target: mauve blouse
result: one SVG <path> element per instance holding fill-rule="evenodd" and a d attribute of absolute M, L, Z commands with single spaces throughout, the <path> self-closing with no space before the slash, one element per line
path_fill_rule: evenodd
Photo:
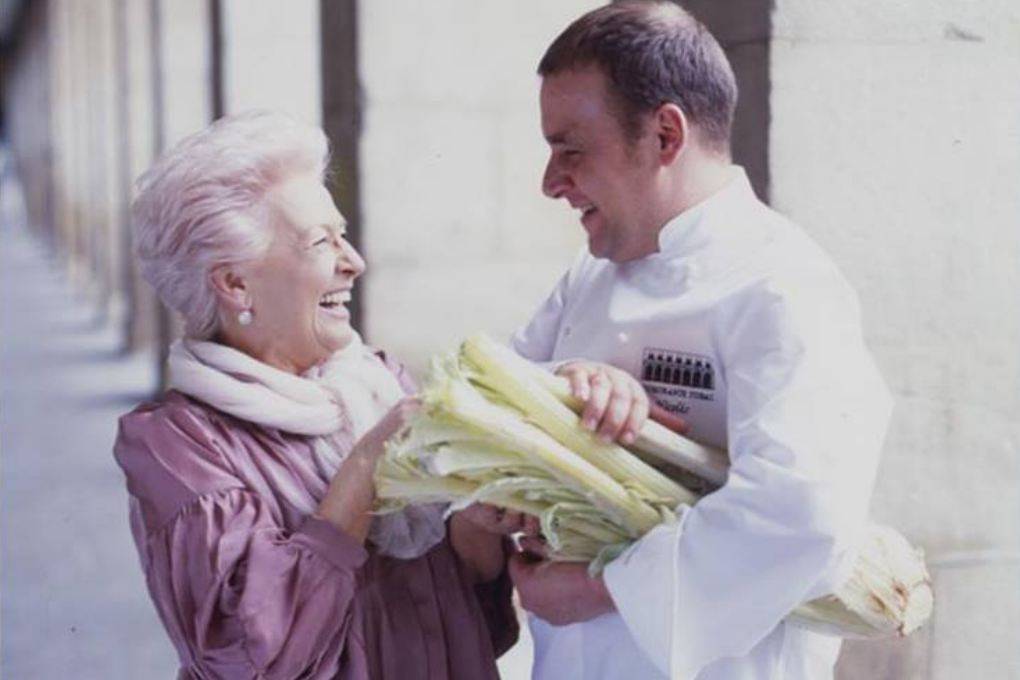
<path fill-rule="evenodd" d="M 179 678 L 477 679 L 498 678 L 494 658 L 515 643 L 519 629 L 510 602 L 511 587 L 505 573 L 493 583 L 476 585 L 446 539 L 421 558 L 406 561 L 382 556 L 325 521 L 302 515 L 274 490 L 273 480 L 285 475 L 296 484 L 317 484 L 310 439 L 240 420 L 171 389 L 159 400 L 145 404 L 121 418 L 114 454 L 125 473 L 130 497 L 132 530 L 151 596 L 182 663 Z"/>

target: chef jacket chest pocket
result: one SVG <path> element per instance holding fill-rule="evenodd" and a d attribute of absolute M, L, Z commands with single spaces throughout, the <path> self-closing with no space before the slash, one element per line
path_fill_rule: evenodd
<path fill-rule="evenodd" d="M 655 347 L 643 348 L 639 374 L 641 381 L 652 400 L 665 410 L 684 418 L 690 427 L 690 436 L 702 442 L 716 445 L 725 440 L 725 390 L 721 380 L 717 361 L 712 356 L 695 352 Z"/>

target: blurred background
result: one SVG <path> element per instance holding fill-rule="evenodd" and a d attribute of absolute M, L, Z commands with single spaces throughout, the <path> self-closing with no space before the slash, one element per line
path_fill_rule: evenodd
<path fill-rule="evenodd" d="M 131 260 L 128 215 L 133 181 L 161 151 L 219 116 L 253 107 L 275 107 L 324 127 L 334 148 L 334 194 L 370 267 L 356 291 L 355 318 L 366 339 L 422 370 L 429 356 L 479 328 L 503 338 L 527 319 L 583 244 L 574 213 L 538 191 L 547 148 L 539 132 L 536 65 L 546 46 L 570 21 L 599 2 L 529 0 L 1 0 L 0 7 L 2 142 L 0 149 L 0 603 L 0 662 L 4 678 L 173 678 L 177 662 L 147 596 L 127 524 L 126 491 L 110 451 L 118 415 L 159 389 L 163 353 L 180 328 L 137 277 Z M 860 293 L 868 341 L 898 400 L 872 505 L 874 519 L 895 525 L 927 553 L 938 599 L 931 624 L 907 640 L 845 644 L 836 675 L 842 680 L 1020 678 L 1020 134 L 1020 5 L 1013 0 L 860 0 L 850 4 L 806 0 L 692 0 L 682 3 L 707 24 L 728 51 L 742 89 L 734 151 L 762 198 L 800 224 L 831 254 Z M 531 652 L 526 638 L 500 662 L 505 679 L 527 678 Z"/>

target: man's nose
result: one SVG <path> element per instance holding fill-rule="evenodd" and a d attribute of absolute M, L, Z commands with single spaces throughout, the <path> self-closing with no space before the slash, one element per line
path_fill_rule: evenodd
<path fill-rule="evenodd" d="M 554 199 L 562 197 L 564 193 L 569 186 L 569 177 L 560 169 L 551 157 L 546 166 L 542 181 L 542 192 L 547 196 Z"/>

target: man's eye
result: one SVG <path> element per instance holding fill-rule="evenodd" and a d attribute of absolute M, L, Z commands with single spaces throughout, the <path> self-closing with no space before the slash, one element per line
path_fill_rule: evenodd
<path fill-rule="evenodd" d="M 316 246 L 325 245 L 329 243 L 329 238 L 327 237 L 323 237 L 313 243 L 313 246 Z"/>

